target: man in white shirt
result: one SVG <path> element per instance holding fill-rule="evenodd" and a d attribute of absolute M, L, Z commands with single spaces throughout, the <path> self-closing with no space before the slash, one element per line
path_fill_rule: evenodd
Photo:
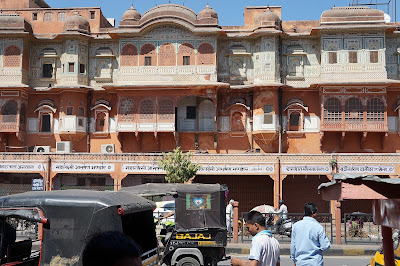
<path fill-rule="evenodd" d="M 226 207 L 226 223 L 228 234 L 229 235 L 231 235 L 232 231 L 233 213 L 233 205 L 234 201 L 235 200 L 231 199 Z"/>
<path fill-rule="evenodd" d="M 234 258 L 230 261 L 232 266 L 280 266 L 280 248 L 279 243 L 272 235 L 270 230 L 266 230 L 265 223 L 265 217 L 259 212 L 255 211 L 251 211 L 246 218 L 246 226 L 251 235 L 253 236 L 250 251 L 249 260 L 242 260 L 238 258 Z"/>
<path fill-rule="evenodd" d="M 279 219 L 277 221 L 275 225 L 278 226 L 285 220 L 288 218 L 288 209 L 286 205 L 285 205 L 283 200 L 279 200 L 279 205 L 280 207 L 277 213 L 275 214 L 279 215 Z"/>

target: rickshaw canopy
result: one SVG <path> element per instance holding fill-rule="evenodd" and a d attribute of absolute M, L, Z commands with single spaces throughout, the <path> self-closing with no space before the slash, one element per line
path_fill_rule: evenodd
<path fill-rule="evenodd" d="M 179 183 L 167 184 L 147 184 L 139 185 L 120 189 L 124 191 L 145 197 L 155 196 L 172 195 L 175 199 L 175 225 L 177 230 L 185 230 L 205 228 L 226 228 L 225 211 L 225 194 L 226 188 L 218 184 L 183 184 Z"/>

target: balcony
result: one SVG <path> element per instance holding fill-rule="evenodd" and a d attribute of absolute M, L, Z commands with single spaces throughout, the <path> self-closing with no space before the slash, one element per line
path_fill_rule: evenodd
<path fill-rule="evenodd" d="M 351 122 L 343 120 L 335 121 L 324 120 L 321 124 L 321 131 L 346 132 L 388 132 L 388 128 L 386 119 L 383 121 L 367 121 L 364 119 L 360 120 L 362 121 L 356 121 L 358 122 L 352 121 Z"/>
<path fill-rule="evenodd" d="M 0 132 L 7 133 L 16 133 L 20 131 L 20 126 L 18 122 L 19 115 L 1 115 L 0 124 Z"/>

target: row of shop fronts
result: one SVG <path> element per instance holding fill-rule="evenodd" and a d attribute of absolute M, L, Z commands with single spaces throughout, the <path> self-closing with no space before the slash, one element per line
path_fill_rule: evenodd
<path fill-rule="evenodd" d="M 192 158 L 202 166 L 194 182 L 203 183 L 219 183 L 227 186 L 229 190 L 228 199 L 232 198 L 239 202 L 239 212 L 245 212 L 258 205 L 265 204 L 277 206 L 278 199 L 284 199 L 291 213 L 302 213 L 305 202 L 313 201 L 317 203 L 320 213 L 332 213 L 333 203 L 324 201 L 316 188 L 322 183 L 329 182 L 334 172 L 341 172 L 378 175 L 387 178 L 398 178 L 400 157 L 396 154 L 382 156 L 374 155 L 352 155 L 344 154 L 332 156 L 324 155 L 243 155 L 196 155 Z M 74 154 L 65 155 L 49 154 L 27 155 L 19 154 L 17 160 L 9 160 L 12 154 L 7 154 L 0 162 L 0 194 L 5 195 L 19 193 L 32 190 L 55 190 L 74 189 L 115 190 L 144 183 L 159 183 L 164 182 L 164 172 L 158 167 L 157 162 L 162 154 L 149 154 L 117 156 Z M 371 202 L 368 200 L 342 201 L 341 213 L 346 213 L 358 211 L 371 213 Z"/>

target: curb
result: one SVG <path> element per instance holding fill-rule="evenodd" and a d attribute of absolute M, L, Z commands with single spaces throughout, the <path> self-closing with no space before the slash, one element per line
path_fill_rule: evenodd
<path fill-rule="evenodd" d="M 371 256 L 375 254 L 378 248 L 377 247 L 367 248 L 347 248 L 349 247 L 339 248 L 335 247 L 330 249 L 326 251 L 324 251 L 324 256 L 361 256 L 365 255 L 367 256 Z M 226 254 L 246 254 L 246 255 L 250 253 L 250 248 L 244 247 L 227 247 L 226 250 Z M 290 248 L 284 247 L 280 249 L 280 254 L 283 255 L 290 255 Z"/>

